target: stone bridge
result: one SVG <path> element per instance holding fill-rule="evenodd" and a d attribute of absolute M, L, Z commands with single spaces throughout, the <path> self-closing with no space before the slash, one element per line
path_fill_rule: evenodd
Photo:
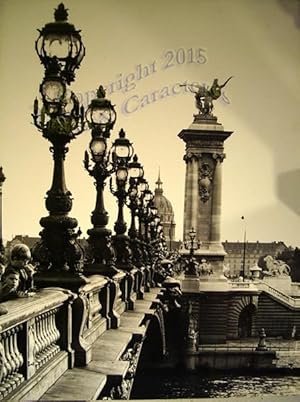
<path fill-rule="evenodd" d="M 76 293 L 62 288 L 46 288 L 39 291 L 33 297 L 13 300 L 2 303 L 10 313 L 0 317 L 1 334 L 0 355 L 1 361 L 0 384 L 0 400 L 42 399 L 47 400 L 88 400 L 106 397 L 116 399 L 128 399 L 140 353 L 147 335 L 149 325 L 156 329 L 155 342 L 161 353 L 165 353 L 165 341 L 162 305 L 163 289 L 153 285 L 145 291 L 143 270 L 137 269 L 130 273 L 121 272 L 111 279 L 98 275 L 89 276 L 89 283 L 81 287 Z M 133 287 L 129 287 L 133 276 Z"/>

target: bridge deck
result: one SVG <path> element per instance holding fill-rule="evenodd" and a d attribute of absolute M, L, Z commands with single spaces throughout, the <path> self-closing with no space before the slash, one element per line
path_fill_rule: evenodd
<path fill-rule="evenodd" d="M 120 384 L 121 380 L 125 377 L 129 364 L 127 361 L 119 360 L 133 337 L 143 337 L 146 330 L 146 326 L 142 325 L 144 318 L 154 314 L 154 310 L 150 309 L 152 303 L 155 299 L 161 288 L 154 288 L 144 294 L 144 300 L 136 300 L 134 310 L 125 311 L 121 316 L 121 321 L 118 329 L 110 329 L 104 332 L 93 345 L 92 350 L 92 360 L 86 367 L 69 369 L 63 375 L 42 397 L 41 400 L 92 400 L 97 398 L 105 386 L 108 381 L 112 384 Z"/>

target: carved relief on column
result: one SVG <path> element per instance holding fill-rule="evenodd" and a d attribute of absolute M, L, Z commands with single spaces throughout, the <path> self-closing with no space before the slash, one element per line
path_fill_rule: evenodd
<path fill-rule="evenodd" d="M 215 153 L 211 154 L 207 153 L 208 154 L 199 154 L 199 178 L 198 182 L 199 186 L 199 194 L 201 201 L 205 203 L 210 199 L 213 192 L 213 188 L 216 165 L 219 162 L 223 162 L 225 155 L 224 153 Z"/>
<path fill-rule="evenodd" d="M 212 159 L 210 154 L 200 154 L 199 157 L 199 161 L 198 188 L 199 194 L 201 201 L 205 203 L 206 202 L 210 199 L 212 192 L 212 187 L 215 167 L 215 163 Z"/>

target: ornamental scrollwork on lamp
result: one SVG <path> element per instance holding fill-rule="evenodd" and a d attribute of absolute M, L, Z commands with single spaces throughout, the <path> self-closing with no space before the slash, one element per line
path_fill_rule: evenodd
<path fill-rule="evenodd" d="M 206 162 L 202 162 L 199 168 L 199 193 L 201 201 L 206 202 L 210 199 L 211 193 L 212 182 L 213 180 L 214 169 L 210 164 Z"/>

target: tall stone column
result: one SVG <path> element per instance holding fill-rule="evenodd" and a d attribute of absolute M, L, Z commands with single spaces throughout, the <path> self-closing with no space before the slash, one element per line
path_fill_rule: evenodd
<path fill-rule="evenodd" d="M 225 157 L 224 153 L 218 154 L 217 153 L 212 155 L 216 162 L 214 175 L 213 186 L 213 192 L 214 196 L 212 202 L 212 215 L 211 238 L 211 242 L 220 243 L 221 235 L 221 210 L 222 188 L 222 167 L 221 165 Z"/>
<path fill-rule="evenodd" d="M 205 275 L 205 280 L 214 279 L 223 277 L 223 264 L 225 252 L 221 242 L 221 205 L 222 183 L 222 163 L 225 157 L 224 150 L 224 142 L 233 132 L 225 131 L 221 123 L 217 123 L 217 119 L 213 116 L 208 119 L 197 115 L 194 121 L 188 129 L 184 129 L 179 133 L 179 137 L 186 143 L 186 152 L 184 158 L 186 165 L 185 200 L 184 209 L 184 240 L 188 240 L 188 233 L 193 228 L 196 230 L 198 239 L 202 242 L 200 249 L 195 252 L 195 256 L 200 264 L 204 262 L 207 270 L 211 274 Z M 189 251 L 184 249 L 183 254 Z"/>

